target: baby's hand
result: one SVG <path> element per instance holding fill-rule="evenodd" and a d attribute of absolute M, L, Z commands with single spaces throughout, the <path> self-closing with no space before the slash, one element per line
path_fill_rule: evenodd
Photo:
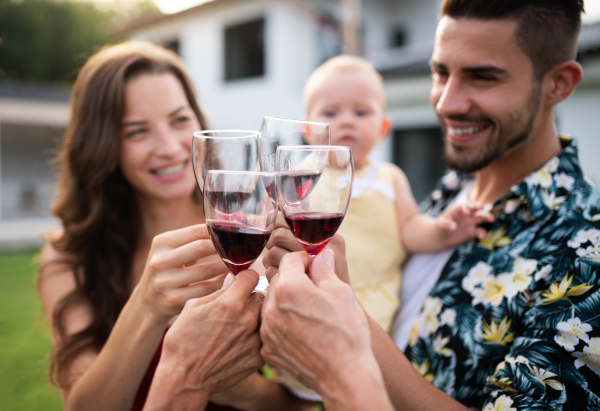
<path fill-rule="evenodd" d="M 490 223 L 494 221 L 494 217 L 490 212 L 491 206 L 469 205 L 459 205 L 448 209 L 441 214 L 436 220 L 441 237 L 443 243 L 448 246 L 457 246 L 473 238 L 484 239 L 488 231 L 478 226 L 483 223 Z"/>

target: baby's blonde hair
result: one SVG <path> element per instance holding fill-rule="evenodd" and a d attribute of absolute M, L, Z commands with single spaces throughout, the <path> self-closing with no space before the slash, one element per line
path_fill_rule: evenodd
<path fill-rule="evenodd" d="M 335 73 L 348 72 L 363 72 L 374 79 L 377 90 L 381 97 L 382 110 L 385 110 L 386 103 L 385 103 L 383 78 L 377 71 L 372 64 L 358 57 L 351 55 L 339 55 L 328 60 L 318 67 L 309 77 L 304 88 L 304 97 L 306 113 L 308 115 L 315 92 L 327 78 L 329 76 Z"/>

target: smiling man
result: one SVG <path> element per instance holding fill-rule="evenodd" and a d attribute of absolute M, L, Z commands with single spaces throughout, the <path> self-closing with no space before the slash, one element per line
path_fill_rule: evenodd
<path fill-rule="evenodd" d="M 356 305 L 334 274 L 346 279 L 345 252 L 339 237 L 330 244 L 336 254 L 318 257 L 311 268 L 297 254 L 285 255 L 298 248 L 287 228 L 274 231 L 264 260 L 272 285 L 263 309 L 261 336 L 265 361 L 285 368 L 323 396 L 327 409 L 367 409 L 375 403 L 378 409 L 462 409 L 507 410 L 544 409 L 583 410 L 600 408 L 600 193 L 586 182 L 578 161 L 576 140 L 558 134 L 554 122 L 555 106 L 570 96 L 582 77 L 581 66 L 574 60 L 583 7 L 583 0 L 443 0 L 431 63 L 433 78 L 430 99 L 444 132 L 446 158 L 451 169 L 431 196 L 425 210 L 436 217 L 452 203 L 489 204 L 496 219 L 488 228 L 488 236 L 440 253 L 413 256 L 405 266 L 400 310 L 392 334 L 403 355 L 386 333 L 368 318 L 372 345 L 365 344 L 364 334 L 369 332 L 356 315 L 350 319 L 344 313 L 355 312 Z M 381 389 L 381 375 L 386 386 L 390 404 Z M 298 274 L 307 269 L 312 282 Z M 314 376 L 316 370 L 322 370 L 320 379 Z M 375 357 L 380 370 L 372 366 Z"/>

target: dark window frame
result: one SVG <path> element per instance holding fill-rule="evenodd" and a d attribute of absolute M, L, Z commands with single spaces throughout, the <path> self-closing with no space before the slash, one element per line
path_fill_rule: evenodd
<path fill-rule="evenodd" d="M 224 67 L 223 74 L 224 82 L 231 82 L 241 80 L 263 78 L 266 74 L 266 55 L 265 32 L 265 24 L 266 20 L 263 16 L 252 20 L 226 26 L 224 31 L 223 58 Z"/>

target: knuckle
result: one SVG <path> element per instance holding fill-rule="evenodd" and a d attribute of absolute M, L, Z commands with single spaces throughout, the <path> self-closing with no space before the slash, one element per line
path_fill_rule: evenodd
<path fill-rule="evenodd" d="M 162 258 L 158 256 L 154 255 L 148 260 L 148 268 L 153 271 L 158 271 L 162 269 L 164 265 L 164 262 Z"/>

